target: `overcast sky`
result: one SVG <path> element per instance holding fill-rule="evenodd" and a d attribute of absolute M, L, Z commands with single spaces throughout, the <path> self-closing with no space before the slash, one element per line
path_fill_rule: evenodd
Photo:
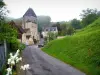
<path fill-rule="evenodd" d="M 79 16 L 83 9 L 92 8 L 92 9 L 97 8 L 99 11 L 100 9 L 100 0 L 4 0 L 5 4 L 6 3 L 8 10 L 10 10 L 10 12 L 9 16 L 12 17 L 17 18 L 22 17 L 29 7 L 33 8 L 33 9 L 36 14 L 36 15 L 40 16 L 38 15 L 46 15 L 51 17 L 52 21 L 66 21 L 70 20 L 74 18 L 80 19 L 80 16 Z"/>

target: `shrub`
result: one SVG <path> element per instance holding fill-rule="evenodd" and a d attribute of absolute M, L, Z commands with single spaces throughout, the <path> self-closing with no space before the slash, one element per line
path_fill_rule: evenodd
<path fill-rule="evenodd" d="M 23 50 L 25 49 L 26 45 L 22 43 L 21 42 L 18 49 Z"/>

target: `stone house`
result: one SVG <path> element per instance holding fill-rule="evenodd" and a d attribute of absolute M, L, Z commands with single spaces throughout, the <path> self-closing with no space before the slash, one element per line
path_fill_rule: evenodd
<path fill-rule="evenodd" d="M 47 37 L 47 35 L 49 32 L 56 33 L 58 34 L 58 30 L 57 27 L 44 27 L 42 32 L 43 38 Z"/>
<path fill-rule="evenodd" d="M 38 28 L 37 21 L 37 17 L 35 13 L 32 9 L 33 8 L 29 8 L 23 16 L 22 21 L 22 27 L 25 31 L 25 32 L 22 36 L 22 43 L 32 44 L 36 43 L 37 40 L 38 42 L 39 38 Z"/>

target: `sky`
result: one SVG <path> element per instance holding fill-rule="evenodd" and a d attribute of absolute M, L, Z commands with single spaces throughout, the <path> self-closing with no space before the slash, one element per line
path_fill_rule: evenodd
<path fill-rule="evenodd" d="M 60 21 L 68 21 L 73 19 L 74 18 L 80 19 L 80 13 L 82 13 L 82 10 L 89 8 L 93 9 L 96 8 L 99 10 L 100 10 L 100 0 L 4 0 L 5 4 L 6 2 L 7 8 L 10 12 L 8 15 L 9 17 L 18 18 L 22 17 L 29 7 L 33 9 L 37 16 L 43 15 L 48 16 L 52 17 L 51 18 L 51 21 L 55 22 Z"/>

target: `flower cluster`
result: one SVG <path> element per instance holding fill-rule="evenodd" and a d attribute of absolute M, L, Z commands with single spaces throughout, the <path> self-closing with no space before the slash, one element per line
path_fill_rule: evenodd
<path fill-rule="evenodd" d="M 11 52 L 10 54 L 10 58 L 8 60 L 8 64 L 11 65 L 15 65 L 15 63 L 17 63 L 23 59 L 20 57 L 18 57 L 19 55 L 20 50 L 18 49 L 16 53 L 15 54 L 14 56 Z"/>
<path fill-rule="evenodd" d="M 13 65 L 14 65 L 23 59 L 21 58 L 23 57 L 19 57 L 19 54 L 20 50 L 18 49 L 16 53 L 15 54 L 14 56 L 11 52 L 10 55 L 9 53 L 10 57 L 8 60 L 7 64 L 11 66 L 8 68 L 7 69 L 7 74 L 5 75 L 11 75 L 12 73 L 12 69 Z"/>
<path fill-rule="evenodd" d="M 7 68 L 7 74 L 5 75 L 11 75 L 12 73 L 12 68 Z"/>
<path fill-rule="evenodd" d="M 25 64 L 27 65 L 21 66 L 22 71 L 23 70 L 26 70 L 30 69 L 29 64 Z"/>

